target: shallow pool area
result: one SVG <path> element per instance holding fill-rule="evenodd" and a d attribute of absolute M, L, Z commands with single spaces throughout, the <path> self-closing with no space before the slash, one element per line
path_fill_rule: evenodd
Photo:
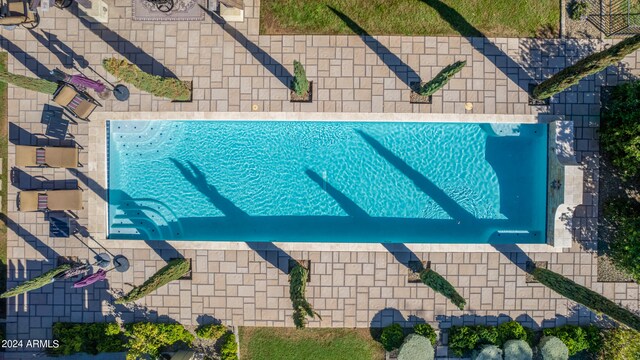
<path fill-rule="evenodd" d="M 107 121 L 108 177 L 108 237 L 112 239 L 323 242 L 381 243 L 545 243 L 547 175 L 547 126 L 543 124 L 512 124 L 373 122 L 249 121 L 126 121 Z"/>

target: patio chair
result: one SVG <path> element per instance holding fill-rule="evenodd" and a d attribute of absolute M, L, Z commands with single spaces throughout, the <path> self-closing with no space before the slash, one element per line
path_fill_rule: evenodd
<path fill-rule="evenodd" d="M 28 29 L 34 29 L 39 25 L 40 19 L 39 15 L 36 11 L 32 11 L 27 0 L 2 0 L 0 3 L 0 25 L 5 26 L 21 25 Z"/>
<path fill-rule="evenodd" d="M 88 120 L 88 118 L 97 107 L 102 105 L 85 92 L 81 92 L 79 91 L 71 85 L 65 83 L 58 88 L 54 94 L 53 101 L 60 105 L 69 111 L 75 116 L 83 120 Z"/>
<path fill-rule="evenodd" d="M 18 210 L 22 212 L 47 211 L 56 211 L 79 210 L 83 209 L 82 202 L 82 190 L 78 189 L 73 190 L 44 190 L 24 191 L 18 192 Z"/>
<path fill-rule="evenodd" d="M 35 166 L 43 166 L 55 168 L 77 168 L 79 163 L 79 149 L 76 147 L 46 147 L 32 146 L 16 145 L 16 166 L 30 167 Z"/>

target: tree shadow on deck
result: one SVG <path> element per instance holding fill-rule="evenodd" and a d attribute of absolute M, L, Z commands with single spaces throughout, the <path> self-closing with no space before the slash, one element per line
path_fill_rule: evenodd
<path fill-rule="evenodd" d="M 50 69 L 34 57 L 20 48 L 11 41 L 4 37 L 5 36 L 0 35 L 0 46 L 9 53 L 20 63 L 27 69 L 37 76 L 41 78 L 46 79 L 50 78 Z"/>
<path fill-rule="evenodd" d="M 74 68 L 74 63 L 77 63 L 79 67 L 84 68 L 88 67 L 88 61 L 83 56 L 78 54 L 72 49 L 58 38 L 57 35 L 51 33 L 44 30 L 41 30 L 43 34 L 41 34 L 36 30 L 29 30 L 29 32 L 34 38 L 54 55 L 58 58 L 60 62 L 65 68 L 70 69 Z"/>

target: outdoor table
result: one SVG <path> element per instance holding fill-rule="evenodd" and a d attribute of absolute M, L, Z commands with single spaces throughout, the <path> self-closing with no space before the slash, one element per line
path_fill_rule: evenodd
<path fill-rule="evenodd" d="M 49 215 L 50 231 L 50 237 L 67 238 L 70 236 L 70 218 L 65 214 L 57 214 L 53 213 Z"/>

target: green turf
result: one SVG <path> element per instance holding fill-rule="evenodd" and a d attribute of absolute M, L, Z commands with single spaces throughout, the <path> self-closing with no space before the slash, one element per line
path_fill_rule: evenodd
<path fill-rule="evenodd" d="M 265 328 L 244 327 L 240 329 L 240 355 L 242 360 L 298 360 L 302 359 L 323 360 L 384 360 L 384 351 L 379 343 L 372 339 L 368 329 L 346 329 L 310 328 L 299 330 L 292 328 Z"/>
<path fill-rule="evenodd" d="M 425 36 L 448 35 L 503 37 L 530 37 L 544 33 L 548 34 L 551 28 L 555 34 L 559 26 L 560 7 L 558 0 L 448 0 L 444 2 L 437 0 L 261 0 L 261 34 L 353 34 L 353 28 L 331 10 L 329 6 L 343 14 L 366 32 L 373 35 L 416 35 Z"/>

